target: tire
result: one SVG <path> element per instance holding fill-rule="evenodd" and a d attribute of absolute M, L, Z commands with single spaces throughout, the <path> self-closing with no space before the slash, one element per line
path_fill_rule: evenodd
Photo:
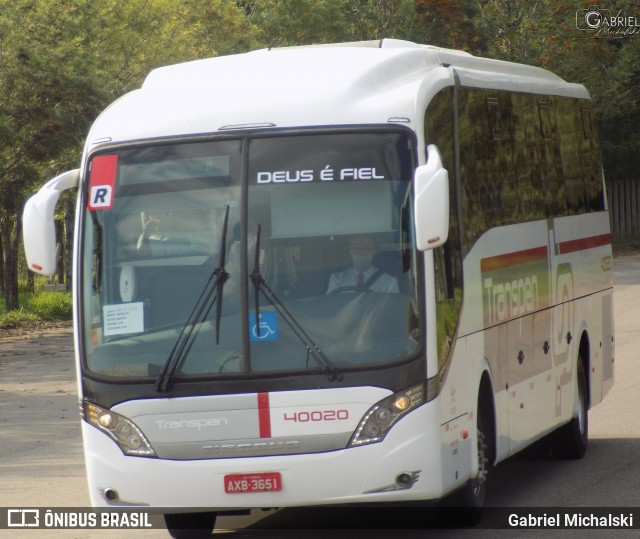
<path fill-rule="evenodd" d="M 438 505 L 439 518 L 450 525 L 457 526 L 461 525 L 472 526 L 477 525 L 481 520 L 487 492 L 487 488 L 492 469 L 492 448 L 493 438 L 490 426 L 491 425 L 487 410 L 478 406 L 477 431 L 478 471 L 476 475 L 467 482 L 465 486 L 443 500 Z"/>
<path fill-rule="evenodd" d="M 211 537 L 215 524 L 217 514 L 214 512 L 200 512 L 198 513 L 187 513 L 165 514 L 165 522 L 170 535 L 175 539 L 195 539 L 207 537 Z"/>
<path fill-rule="evenodd" d="M 574 416 L 569 423 L 565 425 L 556 431 L 552 443 L 552 448 L 554 455 L 561 458 L 574 459 L 579 459 L 583 457 L 586 452 L 588 444 L 588 410 L 587 381 L 585 368 L 581 357 L 579 357 L 577 365 L 576 384 L 576 389 L 574 399 Z"/>

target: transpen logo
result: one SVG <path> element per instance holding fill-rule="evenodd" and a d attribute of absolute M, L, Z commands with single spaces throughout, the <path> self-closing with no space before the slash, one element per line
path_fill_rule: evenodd
<path fill-rule="evenodd" d="M 516 318 L 535 311 L 548 305 L 548 250 L 546 246 L 502 254 L 482 259 L 480 263 L 482 280 L 482 291 L 485 326 Z"/>
<path fill-rule="evenodd" d="M 200 430 L 210 428 L 224 426 L 228 425 L 228 418 L 204 418 L 202 419 L 178 420 L 157 420 L 155 422 L 159 430 L 183 429 L 183 428 Z"/>

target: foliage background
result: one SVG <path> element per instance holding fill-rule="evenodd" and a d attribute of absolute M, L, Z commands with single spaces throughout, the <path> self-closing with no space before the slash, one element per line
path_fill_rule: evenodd
<path fill-rule="evenodd" d="M 537 65 L 551 70 L 570 81 L 585 84 L 596 103 L 607 181 L 612 182 L 638 178 L 640 131 L 636 125 L 640 110 L 640 34 L 596 38 L 595 32 L 577 29 L 577 12 L 593 5 L 594 1 L 556 2 L 545 0 L 165 0 L 0 0 L 0 290 L 7 312 L 20 307 L 18 278 L 27 279 L 26 289 L 34 286 L 21 258 L 20 239 L 21 213 L 25 200 L 50 177 L 78 165 L 84 137 L 93 119 L 114 99 L 141 84 L 146 74 L 156 66 L 265 47 L 390 38 L 397 38 L 464 50 L 473 54 Z M 70 198 L 60 204 L 59 236 L 65 253 L 70 252 L 73 204 Z M 640 17 L 640 2 L 623 0 L 598 4 L 611 13 Z M 62 267 L 57 281 L 69 283 L 68 269 Z"/>

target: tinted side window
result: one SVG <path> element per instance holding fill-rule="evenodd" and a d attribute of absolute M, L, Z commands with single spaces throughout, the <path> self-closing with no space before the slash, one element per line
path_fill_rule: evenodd
<path fill-rule="evenodd" d="M 461 88 L 459 94 L 459 119 L 461 170 L 461 191 L 464 226 L 464 247 L 470 248 L 481 234 L 494 227 L 548 218 L 604 210 L 604 201 L 601 177 L 599 150 L 588 101 L 560 97 L 467 88 Z"/>

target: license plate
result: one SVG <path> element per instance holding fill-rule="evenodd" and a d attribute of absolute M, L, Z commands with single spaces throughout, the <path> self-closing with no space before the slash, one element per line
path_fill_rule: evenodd
<path fill-rule="evenodd" d="M 238 474 L 228 475 L 224 475 L 224 480 L 225 492 L 230 494 L 239 493 L 274 492 L 282 490 L 282 485 L 281 474 L 278 472 L 270 472 L 268 473 Z"/>

